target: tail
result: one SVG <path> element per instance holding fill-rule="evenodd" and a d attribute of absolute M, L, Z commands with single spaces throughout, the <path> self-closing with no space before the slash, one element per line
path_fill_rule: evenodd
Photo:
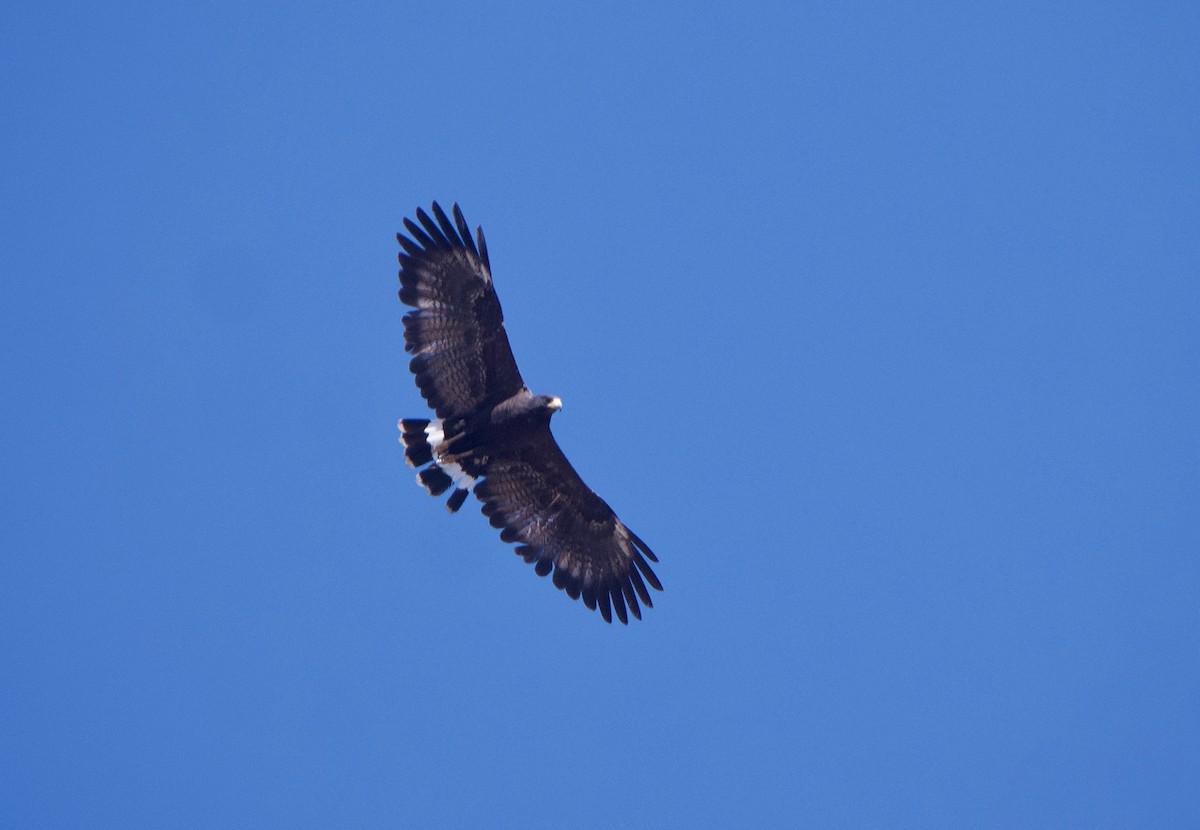
<path fill-rule="evenodd" d="M 408 464 L 414 467 L 428 465 L 417 474 L 418 482 L 433 496 L 440 496 L 453 486 L 454 490 L 447 502 L 447 508 L 452 513 L 457 512 L 463 504 L 475 479 L 463 470 L 460 465 L 438 455 L 439 448 L 443 449 L 446 442 L 442 419 L 402 419 L 398 425 L 401 433 L 400 440 L 405 446 L 405 457 Z"/>
<path fill-rule="evenodd" d="M 411 466 L 418 467 L 425 465 L 433 460 L 432 452 L 433 448 L 429 440 L 429 435 L 427 431 L 430 425 L 430 421 L 426 419 L 402 419 L 398 425 L 401 432 L 401 441 L 405 447 L 405 455 L 407 463 Z"/>

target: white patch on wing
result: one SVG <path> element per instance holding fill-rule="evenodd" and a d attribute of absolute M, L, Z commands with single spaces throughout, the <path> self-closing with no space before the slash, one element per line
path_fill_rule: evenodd
<path fill-rule="evenodd" d="M 416 352 L 418 354 L 436 354 L 445 350 L 445 340 L 432 339 L 419 347 Z"/>
<path fill-rule="evenodd" d="M 434 310 L 446 307 L 443 303 L 432 297 L 421 294 L 417 298 L 417 307 L 423 310 Z"/>

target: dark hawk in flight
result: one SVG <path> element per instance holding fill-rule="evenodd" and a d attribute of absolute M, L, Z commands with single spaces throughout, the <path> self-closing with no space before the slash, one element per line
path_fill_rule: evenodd
<path fill-rule="evenodd" d="M 515 550 L 541 577 L 553 572 L 553 584 L 611 622 L 613 613 L 625 624 L 629 614 L 641 619 L 640 604 L 653 607 L 647 585 L 661 591 L 662 585 L 646 560 L 658 561 L 651 551 L 580 478 L 550 433 L 550 418 L 562 405 L 557 397 L 531 394 L 521 377 L 504 328 L 501 307 L 493 285 L 483 230 L 478 227 L 474 240 L 457 204 L 452 208 L 453 222 L 435 201 L 431 216 L 418 207 L 415 221 L 404 219 L 407 235 L 396 234 L 400 247 L 400 301 L 414 308 L 403 317 L 406 350 L 413 355 L 409 367 L 435 418 L 399 421 L 407 462 L 420 469 L 417 480 L 435 497 L 450 491 L 447 508 L 456 513 L 472 490 L 503 541 L 519 543 Z"/>

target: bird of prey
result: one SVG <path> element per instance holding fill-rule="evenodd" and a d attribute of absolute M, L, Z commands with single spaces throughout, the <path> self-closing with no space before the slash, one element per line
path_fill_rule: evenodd
<path fill-rule="evenodd" d="M 502 541 L 519 543 L 515 550 L 542 577 L 552 572 L 554 585 L 612 622 L 613 612 L 622 623 L 641 616 L 640 604 L 653 607 L 647 584 L 660 592 L 663 586 L 646 560 L 658 561 L 650 549 L 579 476 L 550 433 L 550 417 L 563 406 L 559 398 L 532 394 L 524 383 L 510 347 L 492 277 L 482 227 L 473 238 L 457 203 L 452 207 L 453 222 L 435 201 L 430 215 L 418 207 L 415 221 L 404 218 L 407 235 L 398 233 L 400 301 L 413 308 L 403 318 L 406 351 L 413 355 L 409 365 L 419 390 L 436 417 L 429 419 L 402 419 L 399 424 L 407 462 L 420 470 L 416 478 L 435 497 L 450 491 L 447 508 L 457 513 L 472 489 Z"/>

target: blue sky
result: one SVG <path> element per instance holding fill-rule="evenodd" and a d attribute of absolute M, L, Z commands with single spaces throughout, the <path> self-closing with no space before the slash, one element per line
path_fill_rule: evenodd
<path fill-rule="evenodd" d="M 0 825 L 18 827 L 733 827 L 1194 827 L 1200 824 L 1200 107 L 1200 14 L 1194 4 L 526 4 L 505 12 L 493 5 L 43 4 L 0 11 L 0 225 L 4 248 L 0 637 Z M 417 487 L 396 442 L 395 419 L 426 411 L 405 368 L 393 238 L 404 216 L 437 198 L 485 228 L 514 351 L 530 387 L 565 400 L 554 433 L 583 476 L 658 553 L 665 590 L 641 624 L 609 626 L 535 576 L 472 508 L 452 517 Z"/>

